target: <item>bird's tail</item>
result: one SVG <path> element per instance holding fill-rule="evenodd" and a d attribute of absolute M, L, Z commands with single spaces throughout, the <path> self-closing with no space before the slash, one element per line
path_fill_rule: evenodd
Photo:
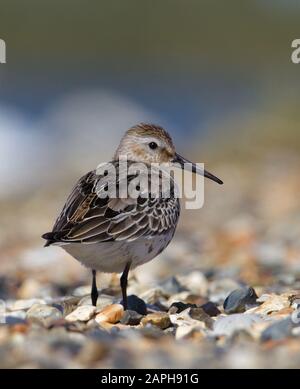
<path fill-rule="evenodd" d="M 43 233 L 42 238 L 46 240 L 46 242 L 44 246 L 45 247 L 47 247 L 51 245 L 51 244 L 55 242 L 54 236 L 54 232 L 48 232 L 44 234 Z"/>

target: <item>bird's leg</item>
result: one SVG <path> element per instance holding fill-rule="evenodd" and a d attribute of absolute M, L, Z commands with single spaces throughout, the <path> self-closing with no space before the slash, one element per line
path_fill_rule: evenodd
<path fill-rule="evenodd" d="M 92 272 L 92 282 L 91 295 L 92 305 L 95 306 L 97 305 L 98 293 L 96 281 L 96 270 L 93 269 Z"/>
<path fill-rule="evenodd" d="M 128 305 L 127 300 L 127 291 L 128 275 L 131 263 L 132 262 L 128 262 L 126 265 L 124 270 L 120 279 L 120 283 L 122 292 L 123 302 L 124 310 L 127 310 Z"/>

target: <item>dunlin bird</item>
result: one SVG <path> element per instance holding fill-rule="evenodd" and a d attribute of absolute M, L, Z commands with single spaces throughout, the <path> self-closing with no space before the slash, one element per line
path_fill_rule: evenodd
<path fill-rule="evenodd" d="M 92 304 L 97 305 L 98 293 L 96 282 L 96 271 L 112 273 L 122 273 L 120 280 L 124 308 L 127 309 L 127 280 L 129 270 L 134 268 L 151 260 L 164 250 L 172 239 L 177 225 L 180 213 L 180 202 L 174 191 L 176 186 L 174 180 L 170 178 L 171 186 L 168 196 L 162 196 L 160 191 L 158 197 L 148 193 L 141 193 L 137 196 L 124 198 L 117 194 L 112 196 L 108 189 L 108 185 L 102 185 L 105 175 L 95 170 L 83 176 L 74 187 L 51 232 L 44 234 L 43 238 L 47 240 L 45 246 L 54 245 L 60 245 L 70 254 L 84 265 L 92 270 L 92 285 L 91 294 Z M 200 169 L 176 152 L 170 135 L 160 126 L 142 123 L 129 129 L 122 138 L 111 163 L 118 173 L 114 178 L 118 188 L 121 183 L 120 160 L 126 156 L 130 167 L 133 163 L 143 163 L 148 167 L 157 164 L 172 164 L 176 163 L 183 168 L 190 163 L 191 171 L 202 175 L 222 185 L 221 180 L 205 170 Z M 127 174 L 126 179 L 127 184 L 133 181 L 136 176 Z M 139 185 L 136 189 L 142 191 Z"/>

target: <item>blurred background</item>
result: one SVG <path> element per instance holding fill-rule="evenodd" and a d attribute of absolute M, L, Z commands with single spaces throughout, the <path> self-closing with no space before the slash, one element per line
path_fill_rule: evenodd
<path fill-rule="evenodd" d="M 1 211 L 0 234 L 0 298 L 28 298 L 45 294 L 58 295 L 71 292 L 76 285 L 86 285 L 90 274 L 59 248 L 44 249 L 41 234 L 51 229 L 54 221 L 75 181 L 99 163 L 110 159 L 122 134 L 129 126 L 142 121 L 153 122 L 164 126 L 172 135 L 180 153 L 198 162 L 205 162 L 207 168 L 225 181 L 223 188 L 207 181 L 204 209 L 184 212 L 174 241 L 160 257 L 136 273 L 142 282 L 147 283 L 197 268 L 211 274 L 217 271 L 220 277 L 232 276 L 246 283 L 271 286 L 273 277 L 282 277 L 283 281 L 295 283 L 300 275 L 299 151 L 300 141 L 300 66 L 291 62 L 291 42 L 299 36 L 300 3 L 295 0 L 234 1 L 186 0 L 68 1 L 0 0 L 0 38 L 5 40 L 7 47 L 7 63 L 0 65 L 0 207 Z"/>

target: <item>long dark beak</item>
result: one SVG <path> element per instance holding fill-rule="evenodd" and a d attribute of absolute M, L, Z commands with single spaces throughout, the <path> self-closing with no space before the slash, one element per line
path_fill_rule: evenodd
<path fill-rule="evenodd" d="M 223 181 L 218 178 L 206 170 L 204 169 L 199 168 L 196 164 L 190 161 L 176 153 L 174 158 L 172 162 L 174 163 L 178 163 L 181 167 L 183 169 L 187 169 L 187 170 L 192 172 L 203 176 L 212 180 L 221 185 L 223 184 Z"/>

